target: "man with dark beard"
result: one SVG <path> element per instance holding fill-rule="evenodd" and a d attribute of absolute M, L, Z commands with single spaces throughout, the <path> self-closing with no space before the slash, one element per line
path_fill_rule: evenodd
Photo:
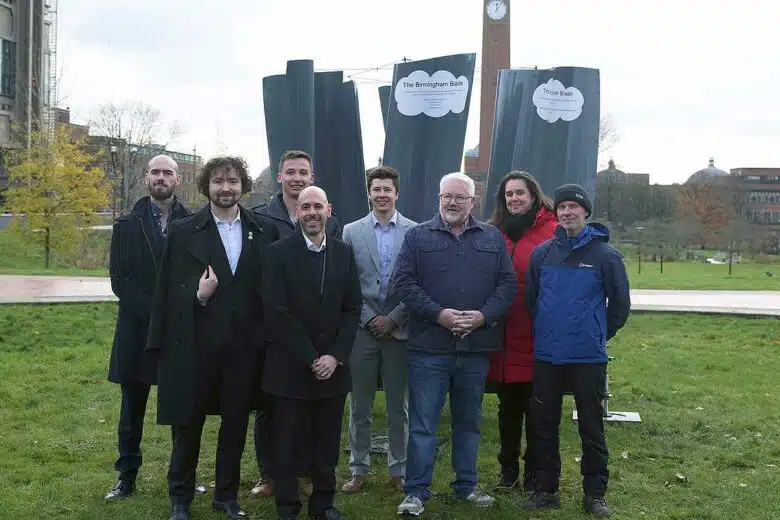
<path fill-rule="evenodd" d="M 268 245 L 278 237 L 275 226 L 262 217 L 240 207 L 238 201 L 252 188 L 245 161 L 236 157 L 216 157 L 205 164 L 198 180 L 199 191 L 211 201 L 196 213 L 173 224 L 169 233 L 154 301 L 147 348 L 159 358 L 158 423 L 172 425 L 173 444 L 168 476 L 172 520 L 190 520 L 189 506 L 192 501 L 203 425 L 206 415 L 221 415 L 216 458 L 216 482 L 212 508 L 234 519 L 247 517 L 237 502 L 241 459 L 245 443 L 251 396 L 264 341 L 261 265 Z"/>
<path fill-rule="evenodd" d="M 121 400 L 118 430 L 118 458 L 114 467 L 119 473 L 119 480 L 105 496 L 106 501 L 124 498 L 134 493 L 137 474 L 142 462 L 141 445 L 145 412 L 150 388 L 156 381 L 154 365 L 143 354 L 149 322 L 149 310 L 154 292 L 160 260 L 169 225 L 172 220 L 189 215 L 189 210 L 173 195 L 181 180 L 176 162 L 167 155 L 159 155 L 150 159 L 144 181 L 150 194 L 138 200 L 130 213 L 119 218 L 114 222 L 110 251 L 110 273 L 112 290 L 119 299 L 119 308 L 108 374 L 108 381 L 121 385 Z"/>
<path fill-rule="evenodd" d="M 309 462 L 306 456 L 302 461 L 296 443 L 306 442 L 303 452 L 312 454 L 311 471 L 313 490 L 308 503 L 309 517 L 315 520 L 344 520 L 343 515 L 333 507 L 342 420 L 346 396 L 352 388 L 349 361 L 360 318 L 362 299 L 357 267 L 351 247 L 336 237 L 326 236 L 325 229 L 331 210 L 325 193 L 321 188 L 311 186 L 304 189 L 298 199 L 297 218 L 300 224 L 300 231 L 278 241 L 269 248 L 263 273 L 263 286 L 266 317 L 273 340 L 269 343 L 263 381 L 263 390 L 273 398 L 272 434 L 276 508 L 281 520 L 296 519 L 302 506 L 296 478 Z"/>

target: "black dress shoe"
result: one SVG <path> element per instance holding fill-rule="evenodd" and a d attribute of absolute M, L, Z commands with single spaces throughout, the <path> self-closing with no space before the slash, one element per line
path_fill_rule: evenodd
<path fill-rule="evenodd" d="M 326 510 L 324 514 L 309 516 L 313 520 L 348 520 L 347 517 L 342 514 L 334 507 L 331 507 Z"/>
<path fill-rule="evenodd" d="M 188 505 L 172 505 L 169 520 L 191 520 L 191 518 Z"/>
<path fill-rule="evenodd" d="M 250 518 L 248 514 L 242 510 L 238 502 L 234 500 L 230 501 L 212 501 L 212 509 L 218 512 L 222 512 L 226 514 L 228 518 L 237 520 Z"/>
<path fill-rule="evenodd" d="M 123 480 L 119 480 L 105 496 L 104 499 L 107 500 L 116 500 L 125 498 L 133 494 L 135 490 L 135 484 L 133 481 Z"/>

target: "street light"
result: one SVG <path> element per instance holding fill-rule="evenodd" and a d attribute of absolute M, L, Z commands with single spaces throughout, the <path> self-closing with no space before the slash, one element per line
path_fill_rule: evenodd
<path fill-rule="evenodd" d="M 129 149 L 129 153 L 124 156 L 123 193 L 124 200 L 127 200 L 128 206 L 135 197 L 135 195 L 130 195 L 129 191 L 136 186 L 138 178 L 139 169 L 136 163 L 137 155 L 139 151 L 139 147 L 132 145 Z M 130 179 L 127 178 L 128 171 L 130 174 Z"/>
<path fill-rule="evenodd" d="M 638 262 L 638 274 L 641 274 L 642 260 L 642 232 L 645 228 L 641 226 L 638 226 L 634 229 L 639 233 Z"/>
<path fill-rule="evenodd" d="M 116 200 L 117 196 L 115 183 L 117 176 L 116 157 L 117 149 L 117 145 L 111 145 L 109 149 L 110 150 L 112 174 L 111 173 L 112 181 L 112 220 L 116 220 L 117 204 Z"/>

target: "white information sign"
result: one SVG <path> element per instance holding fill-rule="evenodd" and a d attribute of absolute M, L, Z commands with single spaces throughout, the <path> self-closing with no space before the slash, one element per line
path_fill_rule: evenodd
<path fill-rule="evenodd" d="M 397 104 L 397 108 L 400 113 L 407 116 L 416 116 L 422 113 L 430 117 L 436 118 L 441 117 L 450 112 L 457 114 L 464 110 L 468 93 L 469 85 L 468 79 L 464 76 L 456 78 L 450 71 L 440 70 L 431 75 L 421 70 L 416 70 L 407 76 L 400 79 L 395 87 L 394 97 Z"/>

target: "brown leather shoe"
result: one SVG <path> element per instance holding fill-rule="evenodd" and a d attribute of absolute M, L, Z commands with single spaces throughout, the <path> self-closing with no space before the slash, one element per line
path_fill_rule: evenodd
<path fill-rule="evenodd" d="M 403 477 L 399 476 L 395 476 L 390 478 L 390 485 L 396 490 L 400 492 L 403 492 L 404 481 Z"/>
<path fill-rule="evenodd" d="M 271 479 L 261 479 L 256 486 L 252 488 L 250 492 L 253 496 L 266 498 L 274 496 L 274 481 Z"/>
<path fill-rule="evenodd" d="M 299 491 L 301 495 L 308 499 L 312 495 L 313 491 L 313 484 L 311 478 L 307 477 L 298 477 L 298 485 Z"/>
<path fill-rule="evenodd" d="M 359 493 L 362 489 L 363 485 L 368 481 L 368 477 L 364 475 L 353 475 L 350 479 L 345 482 L 342 487 L 342 492 L 350 494 L 355 493 Z"/>

